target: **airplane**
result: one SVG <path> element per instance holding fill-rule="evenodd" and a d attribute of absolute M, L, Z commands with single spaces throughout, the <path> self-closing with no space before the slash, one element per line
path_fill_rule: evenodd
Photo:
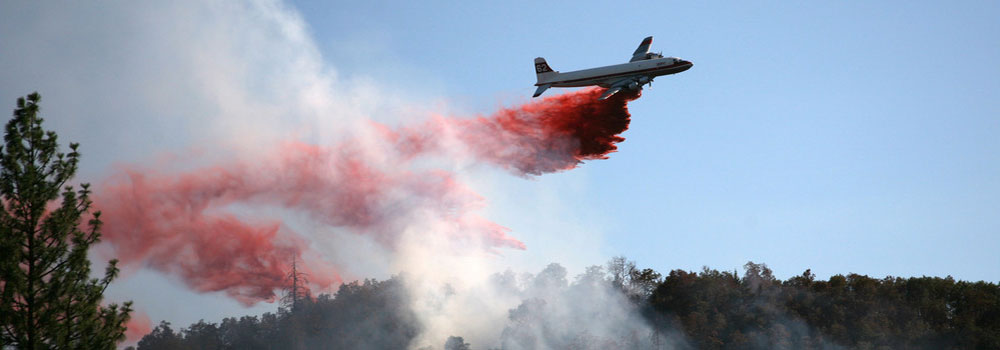
<path fill-rule="evenodd" d="M 659 53 L 648 52 L 652 39 L 652 35 L 644 39 L 634 53 L 629 63 L 620 64 L 561 73 L 551 69 L 543 57 L 534 58 L 537 81 L 537 90 L 532 97 L 538 97 L 550 87 L 579 87 L 595 85 L 608 89 L 598 98 L 604 100 L 624 89 L 639 90 L 646 84 L 650 85 L 655 77 L 683 72 L 691 68 L 694 63 L 675 57 L 664 57 Z"/>

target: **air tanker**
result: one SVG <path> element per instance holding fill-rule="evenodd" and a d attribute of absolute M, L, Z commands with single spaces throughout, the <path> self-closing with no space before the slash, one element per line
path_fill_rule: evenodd
<path fill-rule="evenodd" d="M 596 85 L 607 89 L 598 99 L 603 100 L 625 89 L 636 91 L 641 89 L 646 83 L 650 85 L 655 77 L 679 73 L 688 70 L 693 66 L 693 62 L 674 57 L 665 57 L 661 54 L 648 52 L 650 46 L 652 42 L 652 35 L 644 39 L 634 53 L 630 61 L 626 63 L 562 73 L 551 69 L 543 57 L 535 58 L 534 62 L 537 80 L 537 90 L 532 97 L 538 97 L 550 87 L 580 87 Z"/>

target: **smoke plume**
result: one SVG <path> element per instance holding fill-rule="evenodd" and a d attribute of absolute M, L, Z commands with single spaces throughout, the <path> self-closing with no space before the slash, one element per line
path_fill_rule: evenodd
<path fill-rule="evenodd" d="M 419 233 L 455 243 L 456 250 L 474 247 L 491 253 L 501 248 L 525 249 L 525 244 L 509 235 L 510 230 L 475 213 L 485 206 L 485 200 L 457 180 L 454 173 L 446 169 L 424 169 L 418 158 L 463 156 L 526 176 L 571 169 L 585 160 L 606 158 L 615 149 L 630 121 L 626 103 L 639 95 L 619 94 L 605 101 L 597 100 L 603 89 L 586 89 L 500 110 L 492 115 L 473 118 L 433 117 L 423 123 L 395 128 L 378 125 L 378 139 L 368 143 L 350 139 L 329 147 L 292 141 L 275 147 L 269 154 L 246 155 L 208 165 L 192 166 L 193 159 L 180 157 L 157 167 L 126 166 L 106 180 L 95 199 L 104 214 L 104 237 L 124 264 L 148 267 L 180 278 L 191 288 L 200 292 L 223 292 L 248 306 L 260 301 L 272 301 L 285 283 L 293 261 L 301 261 L 313 287 L 325 289 L 342 281 L 340 270 L 311 247 L 310 234 L 296 232 L 282 218 L 281 212 L 302 215 L 313 222 L 369 238 L 390 252 L 399 248 L 401 233 L 414 228 L 417 221 L 435 221 L 434 229 Z M 179 172 L 165 169 L 187 169 Z"/>

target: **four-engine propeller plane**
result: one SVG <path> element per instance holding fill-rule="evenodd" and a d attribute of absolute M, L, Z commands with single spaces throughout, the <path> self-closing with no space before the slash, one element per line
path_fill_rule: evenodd
<path fill-rule="evenodd" d="M 694 63 L 675 57 L 663 57 L 662 54 L 648 52 L 652 40 L 651 36 L 645 38 L 633 54 L 631 60 L 627 63 L 562 73 L 551 69 L 543 57 L 539 57 L 534 60 L 537 79 L 537 90 L 532 97 L 537 97 L 550 87 L 579 87 L 595 85 L 608 89 L 598 99 L 603 100 L 625 89 L 639 90 L 646 84 L 651 84 L 654 78 L 658 76 L 680 73 L 691 68 Z"/>

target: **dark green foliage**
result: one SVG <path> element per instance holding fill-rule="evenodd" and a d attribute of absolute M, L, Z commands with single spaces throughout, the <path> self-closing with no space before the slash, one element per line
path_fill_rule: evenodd
<path fill-rule="evenodd" d="M 201 321 L 178 331 L 171 329 L 169 323 L 163 322 L 137 344 L 139 350 L 194 349 L 382 349 L 406 349 L 420 329 L 416 318 L 408 304 L 408 299 L 399 276 L 385 281 L 367 280 L 361 283 L 355 282 L 341 285 L 335 296 L 323 294 L 315 299 L 303 299 L 294 310 L 282 308 L 277 314 L 267 313 L 260 318 L 248 316 L 240 318 L 226 318 L 220 324 L 208 323 Z"/>
<path fill-rule="evenodd" d="M 13 118 L 7 123 L 3 148 L 0 152 L 0 199 L 4 208 L 0 212 L 0 346 L 24 349 L 113 349 L 116 343 L 124 339 L 125 323 L 129 318 L 130 304 L 101 306 L 103 292 L 119 271 L 112 260 L 101 279 L 90 279 L 90 263 L 86 251 L 101 238 L 99 214 L 94 212 L 85 229 L 80 228 L 82 219 L 91 214 L 90 190 L 85 183 L 78 192 L 67 184 L 76 172 L 79 158 L 76 144 L 70 144 L 71 153 L 59 153 L 56 133 L 42 129 L 42 119 L 38 116 L 40 96 L 34 93 L 18 100 Z"/>
<path fill-rule="evenodd" d="M 561 344 L 552 348 L 591 349 L 934 349 L 1000 349 L 1000 287 L 993 283 L 956 281 L 951 278 L 924 277 L 875 279 L 857 274 L 836 275 L 823 282 L 809 271 L 784 281 L 775 278 L 766 264 L 746 263 L 743 274 L 704 268 L 700 273 L 674 270 L 664 277 L 649 269 L 640 269 L 622 257 L 608 263 L 606 272 L 599 266 L 592 267 L 569 283 L 564 267 L 553 263 L 533 278 L 525 280 L 524 300 L 511 310 L 500 340 L 503 349 L 538 349 L 540 344 Z M 314 300 L 306 298 L 298 309 L 257 317 L 228 318 L 218 325 L 200 322 L 175 333 L 165 322 L 140 341 L 138 350 L 179 349 L 405 349 L 421 329 L 409 305 L 400 278 L 381 282 L 369 280 L 342 285 L 335 296 L 323 295 Z M 604 290 L 622 294 L 617 299 L 633 304 L 625 309 L 641 313 L 640 321 L 653 327 L 636 329 L 652 334 L 631 333 L 623 337 L 612 331 L 601 335 L 592 328 L 603 327 L 605 331 L 624 323 L 601 314 L 592 305 L 608 305 L 616 299 L 597 292 Z M 498 288 L 516 289 L 517 280 L 511 273 L 495 275 Z M 449 337 L 443 349 L 473 349 L 460 337 Z M 566 318 L 566 314 L 581 313 L 589 318 Z M 547 301 L 530 295 L 547 296 Z"/>
<path fill-rule="evenodd" d="M 674 270 L 662 281 L 649 299 L 649 306 L 655 311 L 648 315 L 661 327 L 675 327 L 683 330 L 697 349 L 1000 349 L 1000 288 L 994 283 L 955 281 L 951 278 L 922 277 L 905 279 L 889 277 L 878 279 L 856 274 L 832 276 L 828 281 L 816 281 L 810 270 L 784 281 L 775 279 L 766 265 L 748 263 L 742 279 L 734 273 L 705 269 L 699 273 Z"/>
<path fill-rule="evenodd" d="M 163 321 L 148 334 L 143 337 L 138 343 L 139 349 L 156 350 L 182 349 L 184 344 L 183 343 L 182 335 L 174 331 L 170 326 L 169 322 Z"/>
<path fill-rule="evenodd" d="M 419 334 L 420 328 L 418 321 L 409 304 L 409 299 L 401 278 L 397 277 L 384 281 L 366 280 L 362 283 L 354 282 L 342 285 L 334 296 L 322 295 L 317 299 L 308 312 L 302 312 L 303 323 L 309 325 L 306 341 L 307 348 L 320 348 L 335 344 L 334 348 L 355 349 L 402 349 L 407 348 L 411 340 Z"/>

